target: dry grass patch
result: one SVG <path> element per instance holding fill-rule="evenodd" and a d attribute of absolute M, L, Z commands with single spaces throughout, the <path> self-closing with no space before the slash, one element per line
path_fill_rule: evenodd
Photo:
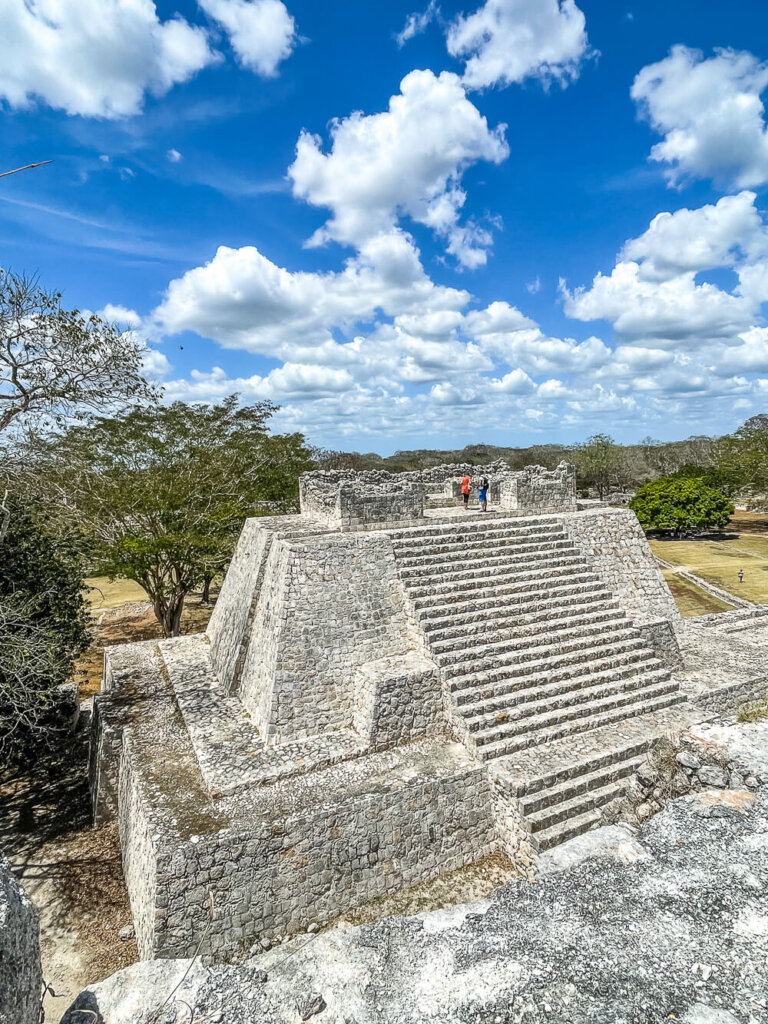
<path fill-rule="evenodd" d="M 673 570 L 664 569 L 663 574 L 677 605 L 678 609 L 683 617 L 690 617 L 733 610 L 729 605 L 687 580 L 681 577 Z"/>
<path fill-rule="evenodd" d="M 739 708 L 738 715 L 738 721 L 742 723 L 753 723 L 768 718 L 768 693 L 762 699 L 748 703 Z"/>
<path fill-rule="evenodd" d="M 716 540 L 651 540 L 650 545 L 654 554 L 677 567 L 688 570 L 708 582 L 738 597 L 757 603 L 768 603 L 768 539 L 738 536 Z M 738 574 L 741 568 L 744 572 L 744 582 L 740 584 Z"/>

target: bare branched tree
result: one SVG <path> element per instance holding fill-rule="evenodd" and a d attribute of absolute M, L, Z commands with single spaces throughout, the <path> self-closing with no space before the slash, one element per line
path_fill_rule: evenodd
<path fill-rule="evenodd" d="M 34 734 L 44 732 L 46 718 L 51 712 L 50 681 L 59 679 L 61 675 L 62 653 L 61 644 L 51 630 L 35 622 L 34 611 L 22 597 L 0 597 L 0 763 L 4 762 L 22 737 L 26 743 Z"/>
<path fill-rule="evenodd" d="M 62 309 L 60 293 L 46 291 L 33 279 L 11 273 L 0 273 L 0 434 L 18 421 L 51 417 L 60 421 L 82 410 L 104 410 L 153 396 L 155 390 L 142 376 L 143 343 L 134 334 L 107 323 L 97 316 Z"/>

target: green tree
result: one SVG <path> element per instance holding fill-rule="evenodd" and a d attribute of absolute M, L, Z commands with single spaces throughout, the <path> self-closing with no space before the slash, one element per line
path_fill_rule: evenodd
<path fill-rule="evenodd" d="M 768 494 L 768 414 L 759 414 L 749 419 L 733 434 L 722 437 L 716 444 L 716 468 L 721 475 L 729 481 L 731 487 L 746 486 L 761 494 Z"/>
<path fill-rule="evenodd" d="M 34 420 L 38 426 L 43 419 L 51 417 L 58 422 L 85 409 L 98 410 L 152 397 L 155 391 L 142 376 L 142 357 L 144 347 L 133 333 L 123 331 L 95 316 L 62 309 L 60 293 L 45 291 L 35 280 L 0 271 L 0 435 L 15 423 Z"/>
<path fill-rule="evenodd" d="M 7 762 L 44 734 L 51 723 L 47 719 L 58 687 L 71 677 L 75 657 L 84 650 L 89 641 L 89 620 L 82 594 L 83 561 L 81 552 L 71 537 L 57 539 L 46 530 L 46 512 L 16 498 L 8 498 L 9 522 L 0 557 L 0 762 Z"/>
<path fill-rule="evenodd" d="M 642 527 L 647 530 L 651 529 L 671 532 L 677 536 L 686 533 L 694 533 L 715 527 L 726 527 L 735 508 L 720 490 L 707 486 L 700 478 L 666 477 L 642 486 L 628 506 L 635 511 Z"/>
<path fill-rule="evenodd" d="M 608 434 L 594 434 L 585 442 L 575 447 L 571 456 L 576 465 L 580 486 L 595 489 L 602 500 L 613 488 L 623 483 L 623 449 Z"/>
<path fill-rule="evenodd" d="M 237 396 L 232 396 L 215 406 L 181 404 L 136 409 L 114 418 L 93 418 L 89 423 L 73 427 L 44 447 L 41 467 L 49 488 L 54 489 L 62 515 L 79 531 L 90 546 L 99 569 L 109 576 L 132 578 L 145 589 L 153 603 L 155 614 L 166 636 L 178 635 L 186 595 L 225 569 L 246 516 L 292 512 L 298 508 L 298 475 L 313 466 L 312 454 L 301 434 L 269 435 L 266 425 L 277 408 L 266 401 L 239 408 Z"/>

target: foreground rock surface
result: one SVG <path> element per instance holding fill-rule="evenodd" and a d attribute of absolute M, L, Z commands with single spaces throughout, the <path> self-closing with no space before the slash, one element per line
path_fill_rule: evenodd
<path fill-rule="evenodd" d="M 310 1020 L 331 1024 L 426 1021 L 455 1022 L 572 1022 L 576 1024 L 652 1024 L 674 1018 L 691 1024 L 760 1024 L 768 1020 L 768 791 L 707 790 L 676 800 L 636 833 L 597 830 L 569 857 L 564 848 L 538 883 L 512 882 L 481 903 L 300 938 L 236 967 L 173 961 L 140 963 L 83 992 L 61 1024 L 168 1024 L 195 1019 L 227 1024 L 261 1024 Z"/>
<path fill-rule="evenodd" d="M 0 855 L 0 1024 L 38 1024 L 42 986 L 42 972 L 40 954 L 38 918 L 33 906 L 11 872 L 9 861 Z"/>

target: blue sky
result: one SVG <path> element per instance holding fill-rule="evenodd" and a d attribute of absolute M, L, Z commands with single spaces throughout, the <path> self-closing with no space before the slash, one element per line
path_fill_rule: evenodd
<path fill-rule="evenodd" d="M 172 4 L 125 0 L 1 0 L 0 107 L 3 169 L 50 158 L 52 165 L 0 180 L 0 262 L 63 291 L 67 305 L 101 311 L 141 334 L 150 348 L 147 365 L 172 398 L 209 401 L 238 390 L 245 401 L 268 398 L 280 405 L 279 428 L 304 430 L 316 444 L 385 453 L 404 447 L 448 447 L 481 441 L 509 444 L 577 440 L 603 430 L 622 440 L 726 432 L 768 405 L 768 231 L 764 222 L 768 143 L 762 98 L 768 85 L 768 10 L 753 2 L 513 0 L 433 4 L 225 0 Z"/>

